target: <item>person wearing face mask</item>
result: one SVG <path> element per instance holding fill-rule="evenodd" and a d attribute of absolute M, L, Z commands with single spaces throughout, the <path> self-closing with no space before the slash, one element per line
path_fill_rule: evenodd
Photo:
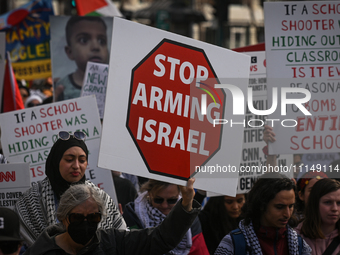
<path fill-rule="evenodd" d="M 69 188 L 71 184 L 85 184 L 92 187 L 98 191 L 105 204 L 105 211 L 109 215 L 99 223 L 100 227 L 106 229 L 114 227 L 118 229 L 126 229 L 126 224 L 115 204 L 109 195 L 90 181 L 86 180 L 85 173 L 88 162 L 88 149 L 85 143 L 85 133 L 78 131 L 71 134 L 65 131 L 60 131 L 58 140 L 53 145 L 47 158 L 45 165 L 45 173 L 47 177 L 43 180 L 36 183 L 19 198 L 15 205 L 15 209 L 20 218 L 21 225 L 20 232 L 25 241 L 27 246 L 31 246 L 46 227 L 56 224 L 58 221 L 55 216 L 55 212 L 58 208 L 61 195 Z"/>
<path fill-rule="evenodd" d="M 245 202 L 245 194 L 237 194 L 236 197 L 224 196 L 210 197 L 208 201 L 199 215 L 199 218 L 202 228 L 203 235 L 208 249 L 210 254 L 214 254 L 215 251 L 223 237 L 228 234 L 231 230 L 236 229 L 240 220 L 242 219 L 241 214 L 241 209 Z"/>
<path fill-rule="evenodd" d="M 61 223 L 49 227 L 41 234 L 37 240 L 25 253 L 25 255 L 94 254 L 98 255 L 107 254 L 115 255 L 118 254 L 132 254 L 136 255 L 155 254 L 164 254 L 173 249 L 182 239 L 199 213 L 200 204 L 193 199 L 195 192 L 193 188 L 194 179 L 189 179 L 186 187 L 181 187 L 182 197 L 163 221 L 162 223 L 155 228 L 151 228 L 135 230 L 118 230 L 114 228 L 108 229 L 97 228 L 99 222 L 106 217 L 105 206 L 97 189 L 91 186 L 82 184 L 72 185 L 61 197 L 59 206 L 57 210 L 57 218 Z"/>
<path fill-rule="evenodd" d="M 123 216 L 128 226 L 132 229 L 141 229 L 159 226 L 166 217 L 175 206 L 180 199 L 180 187 L 181 186 L 165 182 L 150 179 L 141 186 L 141 193 L 134 201 L 127 204 L 124 210 Z M 188 254 L 203 255 L 209 254 L 202 234 L 201 226 L 197 217 L 191 227 L 178 245 L 172 250 L 165 254 L 171 254 L 184 255 Z M 166 253 L 158 253 L 162 255 Z"/>

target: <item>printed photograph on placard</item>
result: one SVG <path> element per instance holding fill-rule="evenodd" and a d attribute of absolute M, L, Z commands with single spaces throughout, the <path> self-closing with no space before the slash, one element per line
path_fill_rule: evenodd
<path fill-rule="evenodd" d="M 87 63 L 89 61 L 102 64 L 109 64 L 111 39 L 112 35 L 112 18 L 108 17 L 88 16 L 53 16 L 50 21 L 51 23 L 51 50 L 52 68 L 54 87 L 54 102 L 80 97 Z"/>

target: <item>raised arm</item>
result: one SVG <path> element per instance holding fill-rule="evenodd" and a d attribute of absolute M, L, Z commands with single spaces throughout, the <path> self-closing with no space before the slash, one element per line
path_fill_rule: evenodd
<path fill-rule="evenodd" d="M 200 209 L 200 204 L 193 199 L 195 192 L 193 186 L 195 179 L 192 178 L 188 180 L 186 187 L 181 187 L 182 197 L 176 205 L 172 209 L 162 223 L 155 228 L 137 229 L 139 230 L 133 229 L 128 232 L 115 230 L 117 248 L 123 250 L 122 254 L 129 254 L 142 255 L 147 254 L 154 255 L 165 254 L 176 247 L 183 238 L 193 223 Z"/>
<path fill-rule="evenodd" d="M 180 187 L 182 195 L 182 205 L 184 209 L 188 212 L 189 212 L 193 209 L 192 208 L 193 199 L 195 195 L 195 191 L 193 187 L 194 181 L 195 183 L 195 178 L 192 178 L 187 181 L 187 185 L 185 187 L 183 186 Z"/>
<path fill-rule="evenodd" d="M 268 147 L 269 142 L 274 142 L 276 141 L 275 134 L 272 127 L 268 125 L 265 125 L 264 136 L 263 134 L 263 139 L 266 143 Z M 276 154 L 272 155 L 267 154 L 267 167 L 270 166 L 277 166 L 277 159 Z"/>

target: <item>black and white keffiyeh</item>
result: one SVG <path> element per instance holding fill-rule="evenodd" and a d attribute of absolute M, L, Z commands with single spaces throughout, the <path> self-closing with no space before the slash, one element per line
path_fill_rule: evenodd
<path fill-rule="evenodd" d="M 148 190 L 139 195 L 135 201 L 135 211 L 142 224 L 144 228 L 155 227 L 159 225 L 167 217 L 162 212 L 155 208 L 151 205 L 147 198 L 148 194 Z M 185 255 L 189 253 L 192 245 L 192 238 L 191 229 L 189 229 L 184 237 L 178 245 L 172 250 L 167 254 L 181 255 Z"/>
<path fill-rule="evenodd" d="M 243 234 L 245 238 L 247 247 L 248 247 L 247 255 L 262 255 L 262 252 L 260 244 L 253 227 L 253 224 L 251 223 L 248 225 L 244 225 L 244 219 L 239 223 L 239 227 Z M 234 249 L 233 242 L 230 235 L 228 233 L 222 240 L 219 245 L 214 254 L 217 255 L 234 255 Z M 291 227 L 287 225 L 287 229 L 288 247 L 290 255 L 299 255 L 298 244 L 298 239 L 296 231 L 291 228 Z M 307 255 L 311 254 L 311 249 L 303 239 L 303 244 L 302 255 Z"/>
<path fill-rule="evenodd" d="M 15 210 L 19 215 L 21 223 L 20 231 L 22 236 L 29 246 L 32 245 L 39 235 L 47 227 L 57 223 L 55 201 L 55 196 L 48 178 L 46 177 L 45 179 L 36 183 L 18 199 L 15 206 Z M 92 186 L 99 192 L 106 206 L 106 211 L 107 217 L 102 219 L 98 227 L 109 229 L 113 227 L 117 229 L 126 229 L 126 224 L 116 206 L 110 196 L 106 192 L 99 188 L 89 181 L 85 181 L 85 184 Z"/>

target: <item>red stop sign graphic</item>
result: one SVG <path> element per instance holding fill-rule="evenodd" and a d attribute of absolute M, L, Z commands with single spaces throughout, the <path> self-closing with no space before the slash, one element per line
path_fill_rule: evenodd
<path fill-rule="evenodd" d="M 222 134 L 222 125 L 213 125 L 213 119 L 223 119 L 224 113 L 225 95 L 223 90 L 214 88 L 214 84 L 219 83 L 215 73 L 204 51 L 201 49 L 164 39 L 142 60 L 138 63 L 132 71 L 130 94 L 127 118 L 127 128 L 139 151 L 147 167 L 149 172 L 186 180 L 195 174 L 196 169 L 206 163 L 220 149 L 220 138 Z M 206 115 L 202 114 L 202 93 L 206 98 Z"/>

